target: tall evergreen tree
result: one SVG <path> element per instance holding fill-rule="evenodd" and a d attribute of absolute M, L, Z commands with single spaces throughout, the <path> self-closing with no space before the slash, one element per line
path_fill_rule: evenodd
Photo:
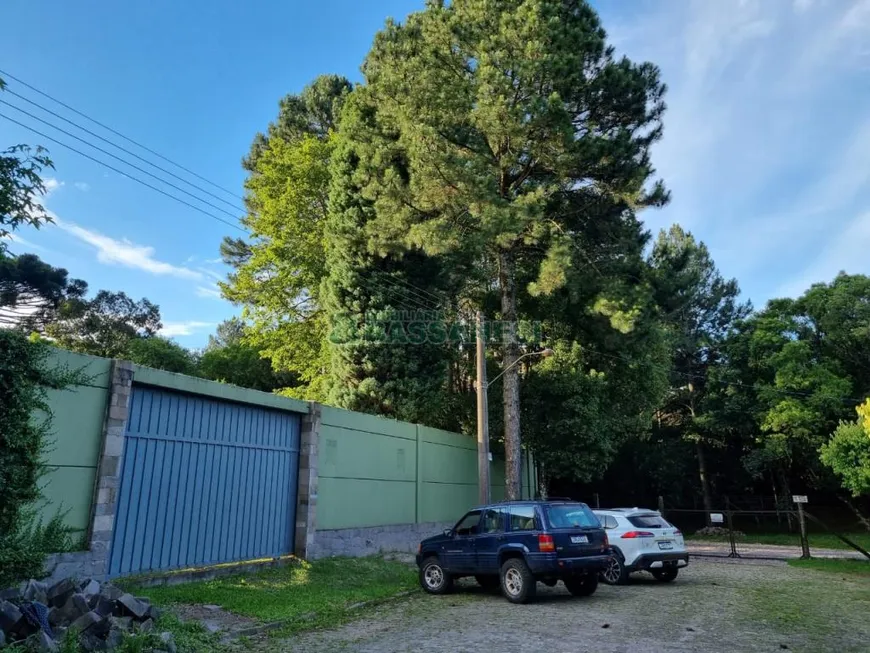
<path fill-rule="evenodd" d="M 722 430 L 710 427 L 710 416 L 706 414 L 705 406 L 712 368 L 724 362 L 722 350 L 726 339 L 738 322 L 751 314 L 751 304 L 739 301 L 738 281 L 724 279 L 716 267 L 706 246 L 675 224 L 667 231 L 661 231 L 651 252 L 650 259 L 654 295 L 670 331 L 674 349 L 674 358 L 670 392 L 660 411 L 661 420 L 694 444 L 705 510 L 709 513 L 713 508 L 706 451 L 709 446 L 723 446 Z"/>
<path fill-rule="evenodd" d="M 615 58 L 596 13 L 583 0 L 455 0 L 449 4 L 429 2 L 425 11 L 410 15 L 405 24 L 391 23 L 378 36 L 363 68 L 378 131 L 392 136 L 379 142 L 375 137 L 356 168 L 362 171 L 359 193 L 371 203 L 373 216 L 365 222 L 370 249 L 384 254 L 400 246 L 434 255 L 460 253 L 473 264 L 485 287 L 497 291 L 499 318 L 509 325 L 518 322 L 520 301 L 525 293 L 544 295 L 564 286 L 573 272 L 573 249 L 583 245 L 581 226 L 589 213 L 612 212 L 626 214 L 665 202 L 668 196 L 660 183 L 649 183 L 653 173 L 648 149 L 660 137 L 664 89 L 657 67 Z M 518 498 L 520 483 L 519 342 L 508 334 L 502 350 L 504 435 L 507 463 L 507 497 Z M 519 278 L 529 250 L 546 253 L 530 285 L 519 286 Z"/>

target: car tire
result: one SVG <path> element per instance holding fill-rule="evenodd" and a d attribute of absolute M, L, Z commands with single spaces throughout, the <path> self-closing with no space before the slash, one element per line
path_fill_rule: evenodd
<path fill-rule="evenodd" d="M 438 595 L 447 593 L 451 591 L 453 587 L 453 578 L 444 569 L 440 561 L 437 557 L 432 556 L 425 559 L 420 567 L 419 574 L 419 581 L 423 590 L 429 593 Z"/>
<path fill-rule="evenodd" d="M 510 558 L 501 566 L 500 582 L 503 595 L 510 602 L 519 604 L 531 602 L 536 594 L 536 581 L 524 560 L 520 558 Z"/>
<path fill-rule="evenodd" d="M 625 565 L 624 559 L 619 551 L 614 551 L 611 555 L 607 567 L 599 573 L 600 580 L 606 584 L 611 585 L 627 585 L 629 573 Z"/>
<path fill-rule="evenodd" d="M 494 591 L 500 587 L 500 581 L 498 576 L 492 575 L 476 575 L 475 578 L 476 582 L 486 591 Z"/>
<path fill-rule="evenodd" d="M 589 574 L 584 576 L 564 580 L 564 583 L 569 592 L 576 597 L 583 597 L 592 595 L 597 589 L 599 580 L 597 575 L 593 574 Z"/>
<path fill-rule="evenodd" d="M 677 578 L 678 574 L 678 568 L 669 568 L 665 569 L 654 569 L 650 570 L 651 574 L 659 581 L 664 582 L 671 582 Z"/>

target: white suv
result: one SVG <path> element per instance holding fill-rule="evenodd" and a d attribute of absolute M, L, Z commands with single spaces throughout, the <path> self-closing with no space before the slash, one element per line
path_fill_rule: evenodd
<path fill-rule="evenodd" d="M 681 532 L 663 518 L 659 512 L 637 508 L 617 508 L 593 511 L 606 531 L 613 552 L 609 565 L 600 575 L 601 581 L 613 585 L 626 583 L 630 573 L 638 571 L 648 571 L 657 579 L 666 583 L 676 579 L 679 568 L 688 566 L 689 556 Z"/>

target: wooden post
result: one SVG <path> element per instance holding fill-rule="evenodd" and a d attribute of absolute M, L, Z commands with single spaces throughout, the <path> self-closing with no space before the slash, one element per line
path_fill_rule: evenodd
<path fill-rule="evenodd" d="M 729 541 L 731 550 L 728 557 L 735 558 L 740 556 L 736 548 L 736 542 L 734 533 L 732 513 L 730 509 L 726 511 L 728 527 L 729 531 Z"/>
<path fill-rule="evenodd" d="M 600 509 L 600 502 L 599 493 L 595 492 L 593 496 L 594 500 L 595 507 L 596 509 Z"/>
<path fill-rule="evenodd" d="M 664 517 L 665 513 L 663 496 L 659 495 L 661 496 L 658 496 L 658 510 L 660 514 Z"/>
<path fill-rule="evenodd" d="M 807 535 L 805 514 L 803 508 L 803 503 L 798 502 L 797 507 L 800 530 L 801 544 L 802 554 L 800 559 L 808 559 L 811 557 L 810 552 Z"/>

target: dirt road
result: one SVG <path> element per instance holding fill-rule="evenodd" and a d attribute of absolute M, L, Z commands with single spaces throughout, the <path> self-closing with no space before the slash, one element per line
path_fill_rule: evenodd
<path fill-rule="evenodd" d="M 593 597 L 573 599 L 560 585 L 552 589 L 539 585 L 539 600 L 532 605 L 511 605 L 498 595 L 485 593 L 472 582 L 453 595 L 438 597 L 420 595 L 385 606 L 359 621 L 333 631 L 305 634 L 286 641 L 270 641 L 270 649 L 292 652 L 428 653 L 445 652 L 576 653 L 580 652 L 617 653 L 740 651 L 867 651 L 870 640 L 870 622 L 864 617 L 870 604 L 870 582 L 860 578 L 843 579 L 819 572 L 795 569 L 778 562 L 735 563 L 694 560 L 673 584 L 661 584 L 645 574 L 636 575 L 628 587 L 601 587 Z"/>

